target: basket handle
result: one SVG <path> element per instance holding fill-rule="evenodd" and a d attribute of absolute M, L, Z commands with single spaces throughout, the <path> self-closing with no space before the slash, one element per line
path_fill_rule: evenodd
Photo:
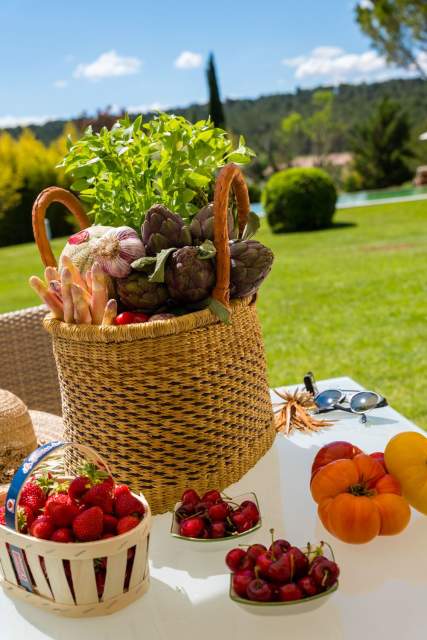
<path fill-rule="evenodd" d="M 17 530 L 17 508 L 20 496 L 26 481 L 43 463 L 51 454 L 65 448 L 74 448 L 88 457 L 94 459 L 100 468 L 103 468 L 111 476 L 111 471 L 106 461 L 95 450 L 88 446 L 73 442 L 53 441 L 41 446 L 24 459 L 21 465 L 15 473 L 9 487 L 6 499 L 5 521 L 7 526 L 13 529 Z"/>
<path fill-rule="evenodd" d="M 68 190 L 58 187 L 50 187 L 43 190 L 38 196 L 34 203 L 32 211 L 32 220 L 33 232 L 36 244 L 39 250 L 42 261 L 45 266 L 57 267 L 57 262 L 51 248 L 49 240 L 46 233 L 46 228 L 44 223 L 46 211 L 51 204 L 56 202 L 64 205 L 75 217 L 81 230 L 87 228 L 91 223 L 80 201 Z"/>
<path fill-rule="evenodd" d="M 243 174 L 237 165 L 230 163 L 222 168 L 217 177 L 214 194 L 214 243 L 217 251 L 216 270 L 216 285 L 211 296 L 228 308 L 230 293 L 230 254 L 227 217 L 230 192 L 232 188 L 237 202 L 239 234 L 240 236 L 247 221 L 250 208 L 249 194 Z"/>

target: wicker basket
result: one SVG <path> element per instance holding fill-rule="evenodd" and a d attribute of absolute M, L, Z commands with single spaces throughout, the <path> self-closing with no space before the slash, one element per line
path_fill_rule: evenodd
<path fill-rule="evenodd" d="M 144 517 L 138 526 L 123 535 L 95 542 L 63 544 L 39 539 L 19 533 L 10 527 L 0 525 L 0 584 L 8 595 L 16 597 L 48 611 L 70 617 L 82 617 L 106 615 L 123 608 L 141 596 L 149 587 L 148 547 L 151 518 L 150 507 L 143 496 L 134 496 L 142 501 L 146 509 Z M 29 462 L 35 462 L 25 476 L 31 475 L 40 464 L 46 464 L 45 458 L 63 447 L 72 447 L 87 457 L 109 468 L 94 451 L 87 447 L 70 443 L 53 442 L 40 448 L 28 458 L 15 477 L 15 481 Z M 103 558 L 106 563 L 106 578 L 102 598 L 98 597 L 95 574 L 95 560 Z M 134 557 L 128 589 L 124 589 L 128 550 L 134 547 Z M 54 472 L 60 465 L 56 455 L 56 460 L 48 466 Z M 71 572 L 72 590 L 67 578 L 67 571 Z M 18 502 L 21 485 L 16 498 Z M 11 500 L 9 492 L 7 503 Z M 4 493 L 0 498 L 4 502 Z"/>
<path fill-rule="evenodd" d="M 233 189 L 237 203 L 240 231 L 244 227 L 249 209 L 249 199 L 246 185 L 238 166 L 228 164 L 219 174 L 215 190 L 214 206 L 215 216 L 214 230 L 217 253 L 217 278 L 213 296 L 231 310 L 231 323 L 227 326 L 207 309 L 171 320 L 124 326 L 69 325 L 49 317 L 45 321 L 45 328 L 51 333 L 60 381 L 66 438 L 81 443 L 97 443 L 98 450 L 108 461 L 118 479 L 127 480 L 135 490 L 146 494 L 154 514 L 172 509 L 183 490 L 190 485 L 202 492 L 211 487 L 224 488 L 240 479 L 271 446 L 275 433 L 267 379 L 263 343 L 253 297 L 229 302 L 230 260 L 227 225 L 227 212 L 230 189 Z M 47 197 L 39 196 L 32 211 L 35 236 L 45 265 L 56 264 L 44 234 L 43 219 L 47 205 L 55 199 L 64 200 L 62 189 L 56 198 L 50 189 Z M 68 200 L 67 205 L 81 216 L 80 205 Z"/>

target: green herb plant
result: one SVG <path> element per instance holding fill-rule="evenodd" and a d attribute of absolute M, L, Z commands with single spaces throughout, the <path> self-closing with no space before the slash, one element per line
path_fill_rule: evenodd
<path fill-rule="evenodd" d="M 110 130 L 104 128 L 98 133 L 94 133 L 90 126 L 75 144 L 70 142 L 68 152 L 60 166 L 73 177 L 72 189 L 80 193 L 80 198 L 89 205 L 89 214 L 95 223 L 114 226 L 126 225 L 139 229 L 147 211 L 153 204 L 161 203 L 188 220 L 212 197 L 213 187 L 217 170 L 228 162 L 247 164 L 255 154 L 246 145 L 241 135 L 236 149 L 227 131 L 215 127 L 210 120 L 191 123 L 182 117 L 160 113 L 145 123 L 141 114 L 133 122 L 127 117 L 118 121 Z"/>

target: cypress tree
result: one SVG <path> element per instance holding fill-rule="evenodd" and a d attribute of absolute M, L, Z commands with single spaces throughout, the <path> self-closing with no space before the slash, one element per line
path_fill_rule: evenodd
<path fill-rule="evenodd" d="M 213 54 L 209 55 L 206 72 L 209 91 L 209 114 L 215 126 L 221 128 L 225 129 L 225 117 L 223 108 L 220 97 Z"/>

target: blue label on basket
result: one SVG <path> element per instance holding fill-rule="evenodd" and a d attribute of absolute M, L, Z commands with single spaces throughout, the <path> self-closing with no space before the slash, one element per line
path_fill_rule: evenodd
<path fill-rule="evenodd" d="M 30 454 L 23 462 L 21 466 L 16 472 L 11 482 L 6 499 L 5 522 L 9 528 L 16 529 L 15 521 L 16 517 L 17 502 L 19 494 L 24 484 L 35 468 L 40 462 L 44 458 L 54 450 L 63 446 L 65 443 L 61 441 L 52 441 L 40 447 Z"/>
<path fill-rule="evenodd" d="M 23 550 L 13 545 L 9 545 L 9 551 L 10 557 L 15 569 L 16 574 L 19 584 L 28 591 L 33 592 L 33 588 L 31 578 L 25 556 Z"/>

